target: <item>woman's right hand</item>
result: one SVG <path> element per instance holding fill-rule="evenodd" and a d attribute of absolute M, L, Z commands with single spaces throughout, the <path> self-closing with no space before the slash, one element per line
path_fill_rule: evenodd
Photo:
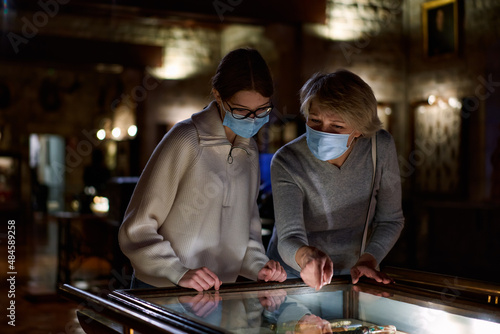
<path fill-rule="evenodd" d="M 333 263 L 327 254 L 317 248 L 308 246 L 302 246 L 297 252 L 295 256 L 296 262 L 301 268 L 300 276 L 307 285 L 316 289 L 319 290 L 325 285 L 330 283 L 333 275 Z"/>
<path fill-rule="evenodd" d="M 330 322 L 317 316 L 313 314 L 307 314 L 302 317 L 299 321 L 296 326 L 295 334 L 316 334 L 331 333 L 333 332 L 331 328 Z"/>
<path fill-rule="evenodd" d="M 188 270 L 184 275 L 179 281 L 178 285 L 187 288 L 191 288 L 197 291 L 202 291 L 207 290 L 213 287 L 215 290 L 219 290 L 220 286 L 222 283 L 215 273 L 214 273 L 205 267 L 200 267 L 202 268 Z"/>

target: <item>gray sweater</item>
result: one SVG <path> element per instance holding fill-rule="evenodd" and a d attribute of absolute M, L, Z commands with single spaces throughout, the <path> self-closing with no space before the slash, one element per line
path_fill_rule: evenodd
<path fill-rule="evenodd" d="M 346 275 L 359 258 L 362 238 L 371 193 L 370 189 L 373 172 L 370 138 L 361 137 L 357 139 L 351 152 L 341 168 L 317 159 L 310 151 L 306 142 L 306 136 L 302 135 L 284 146 L 272 158 L 271 172 L 275 217 L 275 229 L 268 248 L 268 256 L 281 262 L 289 270 L 289 266 L 299 273 L 300 269 L 295 260 L 296 250 L 305 245 L 313 246 L 322 250 L 330 256 L 334 265 L 334 274 Z M 379 264 L 396 242 L 404 225 L 404 220 L 401 204 L 401 190 L 399 169 L 394 142 L 391 135 L 385 130 L 380 130 L 377 134 L 377 161 L 372 208 L 370 233 L 365 252 L 373 255 Z"/>

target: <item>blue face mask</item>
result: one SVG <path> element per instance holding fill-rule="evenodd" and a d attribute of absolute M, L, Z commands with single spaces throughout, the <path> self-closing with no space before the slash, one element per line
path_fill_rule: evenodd
<path fill-rule="evenodd" d="M 306 133 L 307 143 L 309 148 L 314 156 L 323 161 L 335 159 L 343 155 L 348 149 L 348 141 L 350 134 L 336 134 L 318 131 L 313 129 L 306 125 Z"/>
<path fill-rule="evenodd" d="M 231 129 L 235 134 L 245 138 L 249 138 L 257 134 L 261 127 L 269 121 L 269 114 L 265 117 L 261 118 L 252 118 L 248 117 L 244 119 L 237 119 L 232 116 L 230 112 L 226 111 L 223 106 L 225 113 L 223 124 Z"/>

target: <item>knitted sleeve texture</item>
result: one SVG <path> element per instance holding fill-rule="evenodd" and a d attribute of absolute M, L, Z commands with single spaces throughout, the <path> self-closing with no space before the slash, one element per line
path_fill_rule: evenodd
<path fill-rule="evenodd" d="M 300 268 L 295 259 L 295 254 L 300 247 L 309 245 L 308 240 L 303 211 L 303 197 L 304 195 L 297 179 L 298 175 L 289 172 L 288 159 L 293 161 L 299 157 L 296 154 L 286 148 L 282 148 L 281 153 L 274 156 L 271 166 L 271 176 L 273 188 L 273 199 L 275 211 L 276 222 L 275 226 L 279 237 L 278 250 L 283 260 L 287 264 L 296 270 L 300 272 Z"/>
<path fill-rule="evenodd" d="M 197 158 L 198 142 L 194 126 L 186 123 L 178 123 L 162 140 L 153 153 L 145 168 L 135 189 L 126 212 L 119 234 L 119 240 L 122 251 L 130 260 L 134 268 L 145 275 L 158 278 L 154 285 L 171 285 L 171 282 L 177 283 L 188 270 L 181 262 L 172 247 L 170 241 L 166 239 L 158 232 L 170 211 L 177 192 L 177 188 L 186 172 Z"/>

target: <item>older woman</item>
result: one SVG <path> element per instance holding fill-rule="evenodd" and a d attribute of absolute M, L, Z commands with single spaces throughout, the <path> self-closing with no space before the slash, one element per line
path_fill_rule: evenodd
<path fill-rule="evenodd" d="M 358 76 L 346 70 L 341 70 L 330 74 L 316 74 L 301 88 L 301 111 L 306 119 L 306 133 L 282 147 L 274 156 L 271 167 L 271 173 L 275 214 L 275 229 L 268 248 L 268 256 L 282 263 L 286 270 L 289 278 L 301 276 L 306 284 L 317 289 L 330 282 L 333 274 L 345 275 L 351 274 L 354 285 L 362 275 L 375 279 L 379 282 L 390 283 L 392 279 L 376 269 L 396 242 L 404 225 L 404 219 L 401 206 L 401 186 L 395 146 L 391 135 L 381 128 L 381 123 L 377 115 L 377 103 L 371 88 Z M 365 247 L 363 242 L 365 228 L 370 231 Z"/>

